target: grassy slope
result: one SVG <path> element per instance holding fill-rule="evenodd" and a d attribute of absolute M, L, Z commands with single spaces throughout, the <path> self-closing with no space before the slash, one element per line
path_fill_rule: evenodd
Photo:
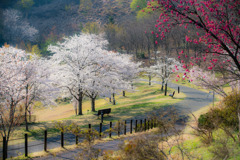
<path fill-rule="evenodd" d="M 197 159 L 211 160 L 214 159 L 214 155 L 208 150 L 212 150 L 214 146 L 212 145 L 207 146 L 201 142 L 200 138 L 196 136 L 193 135 L 194 131 L 190 126 L 196 127 L 198 125 L 197 124 L 193 116 L 189 116 L 192 117 L 189 119 L 188 126 L 185 128 L 183 138 L 183 145 L 184 147 L 187 151 L 188 152 Z M 204 107 L 197 111 L 193 113 L 196 118 L 199 118 L 200 115 L 205 113 L 207 112 L 213 107 L 211 103 L 210 105 Z M 176 83 L 197 89 L 199 88 L 199 87 L 189 83 L 185 81 L 183 82 L 181 81 Z M 224 135 L 224 133 L 218 130 L 214 132 L 214 136 L 217 138 L 218 137 L 223 137 Z M 175 146 L 173 149 L 173 155 L 177 157 L 180 153 L 177 150 Z M 216 102 L 215 105 L 216 107 L 218 103 L 220 103 L 223 97 L 222 97 L 218 95 L 216 97 L 217 104 Z M 225 87 L 224 89 L 227 94 L 233 90 L 229 87 Z M 240 154 L 239 157 L 235 157 L 235 159 L 240 159 Z M 207 92 L 208 91 L 204 89 L 200 89 L 202 90 Z M 229 141 L 229 145 L 231 145 L 231 143 L 233 142 Z"/>
<path fill-rule="evenodd" d="M 214 155 L 208 150 L 212 150 L 214 148 L 214 144 L 212 145 L 207 146 L 202 143 L 199 137 L 194 136 L 193 132 L 195 131 L 189 126 L 196 126 L 197 125 L 195 119 L 190 115 L 191 118 L 189 120 L 188 125 L 185 129 L 183 133 L 183 145 L 187 152 L 189 153 L 197 159 L 211 160 L 214 159 Z M 210 91 L 199 86 L 197 86 L 192 83 L 190 83 L 186 80 L 179 79 L 181 80 L 177 81 L 177 83 L 173 77 L 172 83 L 174 83 L 185 86 L 203 91 L 208 93 Z M 211 103 L 210 105 L 204 107 L 197 111 L 193 113 L 196 118 L 197 118 L 202 114 L 206 113 L 207 112 L 213 107 Z M 172 152 L 174 153 L 172 154 L 175 159 L 178 159 L 180 154 L 177 148 L 173 146 Z M 216 102 L 214 106 L 218 106 L 216 105 L 224 98 L 218 95 L 215 95 L 215 102 Z M 215 137 L 223 137 L 224 133 L 218 130 L 214 132 Z M 225 92 L 228 93 L 232 92 L 232 91 L 231 87 L 227 86 L 223 88 Z M 233 147 L 231 139 L 228 144 Z M 233 157 L 236 159 L 240 159 L 240 155 L 237 157 Z M 159 78 L 153 78 L 153 80 L 159 80 Z M 147 79 L 147 77 L 144 78 Z"/>
<path fill-rule="evenodd" d="M 112 113 L 111 111 L 110 117 L 104 116 L 104 123 L 107 124 L 111 121 L 124 120 L 134 117 L 142 115 L 160 108 L 164 106 L 170 105 L 184 99 L 185 95 L 183 93 L 179 94 L 175 94 L 174 98 L 168 96 L 164 96 L 164 93 L 160 91 L 161 85 L 155 84 L 149 86 L 147 82 L 139 82 L 134 84 L 136 91 L 132 93 L 126 92 L 126 98 L 120 95 L 116 96 L 116 100 L 117 104 L 113 105 L 106 99 L 100 99 L 96 100 L 96 110 L 104 108 L 112 108 Z M 82 126 L 85 126 L 90 123 L 93 125 L 96 125 L 100 123 L 100 119 L 97 118 L 97 116 L 93 115 L 94 113 L 87 111 L 91 109 L 91 105 L 89 101 L 85 101 L 83 104 L 83 115 L 79 116 L 76 116 L 72 105 L 71 104 L 56 106 L 58 107 L 39 109 L 34 111 L 34 115 L 36 115 L 38 122 L 34 124 L 30 125 L 30 131 L 28 134 L 32 135 L 32 140 L 41 138 L 43 134 L 43 130 L 48 129 L 48 133 L 53 135 L 58 134 L 58 130 L 53 129 L 53 125 L 52 120 L 68 120 L 73 121 Z M 24 130 L 24 126 L 20 126 L 16 131 L 12 137 L 16 138 L 18 137 L 22 137 Z M 172 93 L 173 91 L 170 87 L 167 93 Z"/>

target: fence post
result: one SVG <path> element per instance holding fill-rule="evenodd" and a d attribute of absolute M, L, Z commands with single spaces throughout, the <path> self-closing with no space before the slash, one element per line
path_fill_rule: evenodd
<path fill-rule="evenodd" d="M 142 133 L 143 128 L 142 130 L 142 120 L 140 120 L 140 130 Z"/>
<path fill-rule="evenodd" d="M 178 93 L 180 93 L 180 87 L 178 85 Z"/>
<path fill-rule="evenodd" d="M 6 160 L 7 158 L 7 152 L 6 141 L 6 137 L 3 137 L 3 160 Z"/>
<path fill-rule="evenodd" d="M 150 121 L 148 119 L 148 131 L 150 126 Z"/>
<path fill-rule="evenodd" d="M 76 145 L 78 145 L 78 135 L 76 135 Z"/>
<path fill-rule="evenodd" d="M 65 133 L 61 132 L 61 146 L 63 149 L 64 145 L 64 134 Z"/>
<path fill-rule="evenodd" d="M 112 126 L 112 122 L 110 122 L 110 125 L 109 136 L 111 139 L 111 134 Z"/>
<path fill-rule="evenodd" d="M 134 120 L 131 120 L 130 123 L 130 134 L 132 134 L 132 121 Z"/>
<path fill-rule="evenodd" d="M 47 130 L 45 130 L 44 133 L 44 150 L 46 153 L 47 149 Z"/>
<path fill-rule="evenodd" d="M 89 136 L 91 136 L 91 124 L 89 124 Z"/>
<path fill-rule="evenodd" d="M 125 119 L 124 131 L 124 135 L 126 135 L 126 127 L 127 123 Z"/>
<path fill-rule="evenodd" d="M 135 120 L 135 134 L 137 131 L 137 120 Z"/>
<path fill-rule="evenodd" d="M 103 110 L 101 113 L 101 123 L 103 123 Z"/>
<path fill-rule="evenodd" d="M 118 121 L 118 136 L 120 136 L 120 121 Z"/>
<path fill-rule="evenodd" d="M 151 129 L 153 129 L 154 123 L 154 119 L 150 120 L 152 121 L 151 125 Z"/>
<path fill-rule="evenodd" d="M 25 157 L 28 157 L 28 134 L 25 134 Z"/>
<path fill-rule="evenodd" d="M 102 128 L 102 123 L 100 123 L 100 124 L 99 128 L 100 126 L 99 131 L 99 137 L 101 140 Z"/>
<path fill-rule="evenodd" d="M 165 97 L 167 94 L 167 82 L 165 85 Z"/>
<path fill-rule="evenodd" d="M 146 119 L 144 119 L 144 131 L 146 131 L 147 127 Z"/>

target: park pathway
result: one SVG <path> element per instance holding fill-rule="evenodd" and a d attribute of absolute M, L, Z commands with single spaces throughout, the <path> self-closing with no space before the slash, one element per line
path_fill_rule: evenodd
<path fill-rule="evenodd" d="M 187 113 L 194 112 L 205 106 L 209 105 L 213 100 L 212 96 L 208 93 L 204 92 L 191 88 L 183 86 L 180 86 L 180 92 L 182 92 L 186 94 L 186 98 L 183 100 L 177 103 L 173 104 L 173 108 L 174 107 L 179 111 L 183 113 Z M 46 157 L 34 158 L 34 160 L 75 160 L 75 158 L 81 150 L 82 149 L 76 149 L 72 150 L 69 150 L 65 152 L 59 153 L 55 155 L 54 156 L 50 155 Z M 118 139 L 120 140 L 115 140 L 103 143 L 97 144 L 93 148 L 104 150 L 118 150 L 119 148 L 119 144 L 120 144 L 125 140 L 123 139 Z M 175 89 L 177 95 L 177 89 L 179 85 L 172 83 L 168 83 L 168 87 Z M 161 83 L 159 82 L 153 81 L 153 83 Z M 135 117 L 135 119 L 139 119 L 139 117 Z M 145 116 L 147 115 L 142 115 Z"/>

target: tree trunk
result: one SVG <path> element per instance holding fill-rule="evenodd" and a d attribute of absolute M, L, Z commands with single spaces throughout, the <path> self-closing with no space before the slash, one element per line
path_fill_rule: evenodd
<path fill-rule="evenodd" d="M 151 75 L 148 75 L 149 81 L 149 85 L 151 85 Z"/>
<path fill-rule="evenodd" d="M 123 91 L 123 95 L 125 98 L 125 91 Z"/>
<path fill-rule="evenodd" d="M 27 115 L 27 111 L 25 107 L 25 123 L 26 131 L 30 131 L 28 129 L 28 124 Z"/>
<path fill-rule="evenodd" d="M 30 131 L 28 129 L 28 122 L 27 117 L 28 103 L 28 84 L 26 87 L 26 96 L 25 100 L 26 98 L 25 107 L 25 123 L 26 131 Z"/>
<path fill-rule="evenodd" d="M 240 144 L 240 107 L 238 102 L 237 104 L 238 106 L 237 107 L 238 121 L 239 121 L 238 124 L 239 133 L 238 134 L 238 140 Z"/>
<path fill-rule="evenodd" d="M 75 114 L 78 115 L 77 109 L 78 107 L 78 102 L 77 100 L 74 104 L 74 106 Z"/>
<path fill-rule="evenodd" d="M 113 95 L 113 105 L 116 105 L 115 97 L 115 93 L 111 94 Z"/>
<path fill-rule="evenodd" d="M 30 124 L 32 122 L 32 118 L 31 111 L 28 111 L 29 119 Z"/>
<path fill-rule="evenodd" d="M 6 159 L 8 156 L 8 145 L 9 139 L 7 139 L 6 142 Z"/>
<path fill-rule="evenodd" d="M 81 92 L 79 92 L 78 99 L 78 115 L 82 115 L 82 107 L 83 93 Z"/>
<path fill-rule="evenodd" d="M 162 84 L 161 91 L 163 91 L 164 87 L 164 82 L 162 80 Z"/>
<path fill-rule="evenodd" d="M 165 85 L 165 96 L 167 96 L 167 82 Z"/>
<path fill-rule="evenodd" d="M 95 98 L 91 98 L 91 108 L 92 112 L 95 112 L 95 99 L 97 98 L 93 97 Z"/>
<path fill-rule="evenodd" d="M 109 102 L 111 102 L 111 97 L 109 97 Z"/>

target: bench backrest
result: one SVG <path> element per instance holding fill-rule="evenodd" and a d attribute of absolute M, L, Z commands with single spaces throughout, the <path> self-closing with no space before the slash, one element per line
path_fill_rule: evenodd
<path fill-rule="evenodd" d="M 106 109 L 98 110 L 98 115 L 101 115 L 101 112 L 103 112 L 103 114 L 109 114 L 111 112 L 111 108 Z"/>

